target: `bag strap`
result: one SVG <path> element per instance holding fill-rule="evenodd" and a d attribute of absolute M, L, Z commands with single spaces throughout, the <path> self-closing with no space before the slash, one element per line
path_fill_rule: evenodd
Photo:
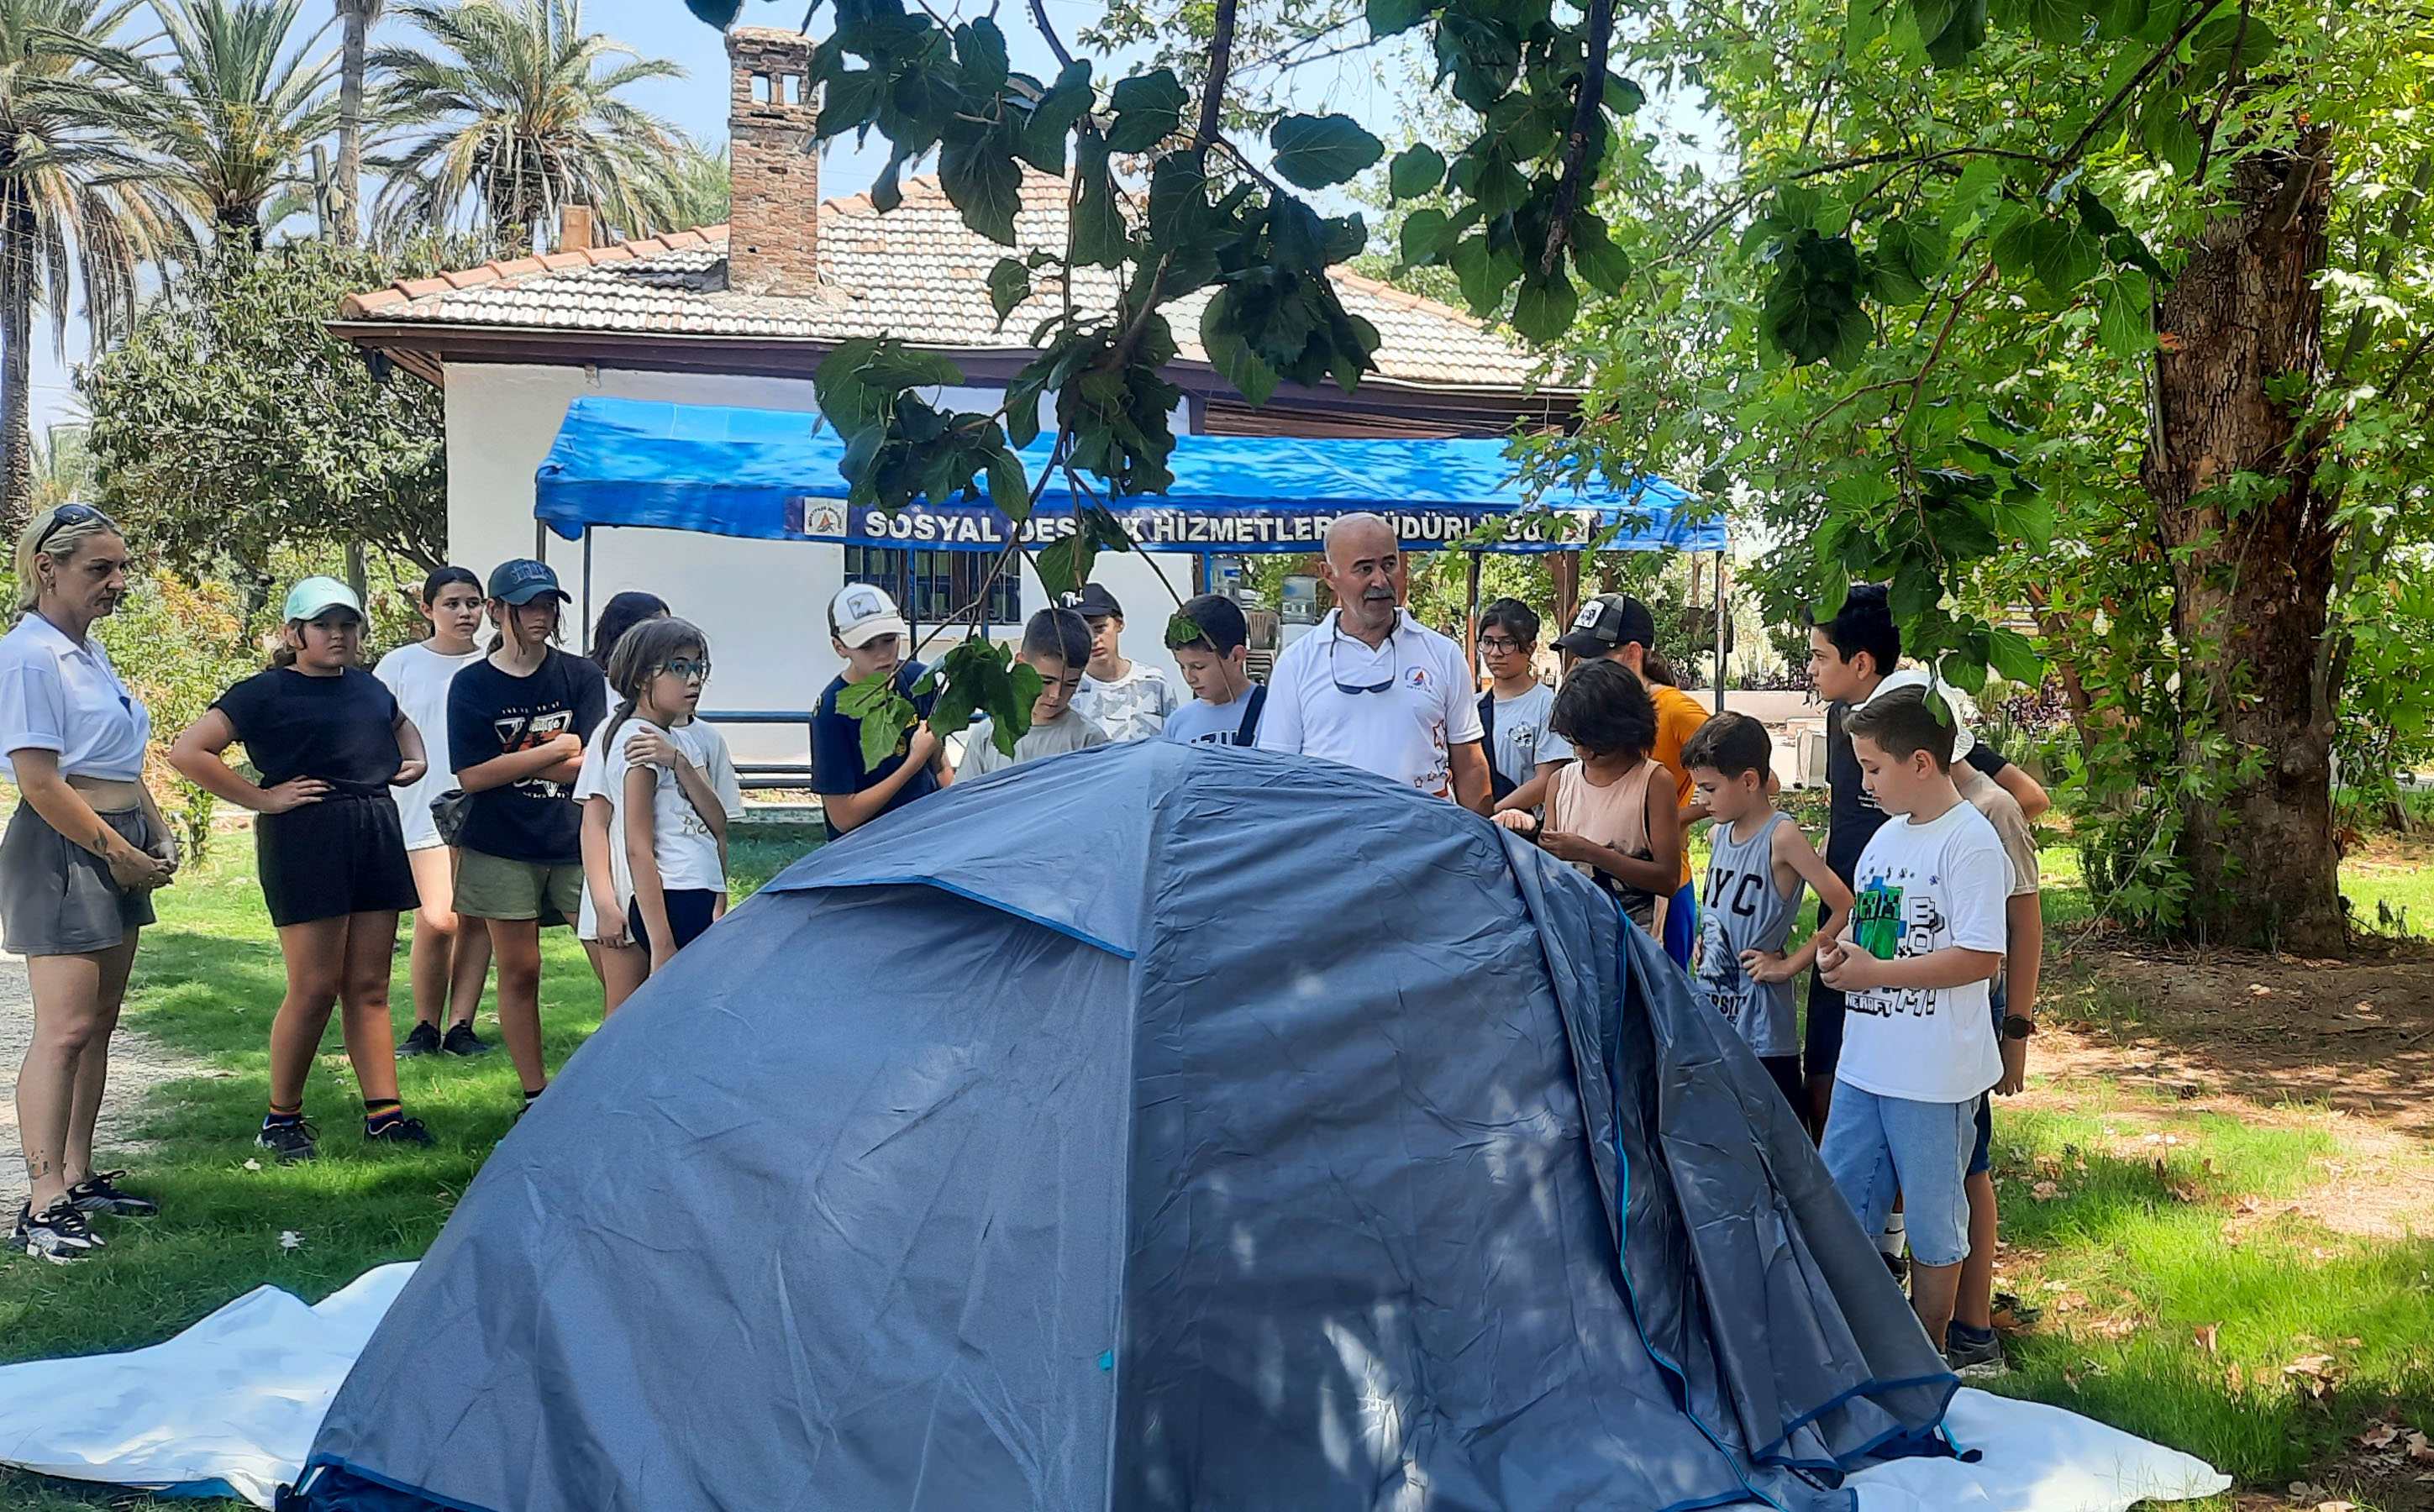
<path fill-rule="evenodd" d="M 1507 776 L 1496 763 L 1495 695 L 1492 689 L 1480 694 L 1479 706 L 1483 728 L 1483 749 L 1490 768 L 1492 800 L 1500 802 L 1517 790 L 1519 785 Z"/>
<path fill-rule="evenodd" d="M 1256 744 L 1258 728 L 1268 688 L 1264 684 L 1255 684 L 1248 696 L 1245 711 L 1231 742 L 1238 747 L 1247 747 Z"/>

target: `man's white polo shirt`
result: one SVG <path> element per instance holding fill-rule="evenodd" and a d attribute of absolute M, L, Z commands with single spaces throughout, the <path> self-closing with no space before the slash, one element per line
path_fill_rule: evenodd
<path fill-rule="evenodd" d="M 1327 758 L 1366 770 L 1437 796 L 1452 797 L 1448 747 L 1483 739 L 1483 728 L 1471 678 L 1461 646 L 1398 610 L 1397 626 L 1376 651 L 1340 628 L 1340 608 L 1277 655 L 1258 740 L 1261 747 Z"/>

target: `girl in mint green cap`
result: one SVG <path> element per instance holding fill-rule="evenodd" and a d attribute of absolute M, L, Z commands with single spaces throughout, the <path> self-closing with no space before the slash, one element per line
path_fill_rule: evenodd
<path fill-rule="evenodd" d="M 270 1105 L 257 1142 L 284 1163 L 316 1157 L 316 1131 L 303 1116 L 303 1091 L 334 1006 L 343 1004 L 342 1033 L 364 1101 L 364 1137 L 377 1144 L 430 1145 L 432 1136 L 402 1109 L 390 1036 L 389 984 L 399 915 L 419 902 L 391 788 L 414 784 L 427 768 L 424 741 L 386 685 L 357 664 L 367 620 L 361 603 L 347 584 L 316 576 L 297 584 L 284 602 L 283 642 L 271 668 L 229 688 L 174 744 L 169 759 L 182 774 L 217 796 L 254 811 L 258 873 L 286 963 L 287 989 L 272 1028 Z M 228 746 L 240 741 L 260 780 L 249 780 L 223 758 Z"/>

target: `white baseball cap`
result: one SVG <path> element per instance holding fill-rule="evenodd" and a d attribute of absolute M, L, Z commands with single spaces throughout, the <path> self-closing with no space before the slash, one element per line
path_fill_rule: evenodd
<path fill-rule="evenodd" d="M 881 636 L 891 635 L 909 637 L 910 629 L 892 598 L 881 588 L 866 584 L 849 584 L 836 594 L 829 606 L 829 620 L 833 637 L 848 648 L 859 649 Z"/>

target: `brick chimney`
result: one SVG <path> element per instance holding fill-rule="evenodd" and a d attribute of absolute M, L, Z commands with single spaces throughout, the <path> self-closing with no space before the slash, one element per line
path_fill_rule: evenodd
<path fill-rule="evenodd" d="M 761 295 L 807 296 L 815 291 L 818 190 L 817 157 L 811 144 L 815 114 L 808 74 L 810 40 L 801 34 L 774 28 L 739 26 L 727 33 L 731 70 L 730 132 L 731 193 L 727 283 L 731 291 Z"/>
<path fill-rule="evenodd" d="M 593 210 L 586 204 L 568 204 L 562 208 L 557 251 L 588 250 L 594 245 L 595 233 Z"/>

